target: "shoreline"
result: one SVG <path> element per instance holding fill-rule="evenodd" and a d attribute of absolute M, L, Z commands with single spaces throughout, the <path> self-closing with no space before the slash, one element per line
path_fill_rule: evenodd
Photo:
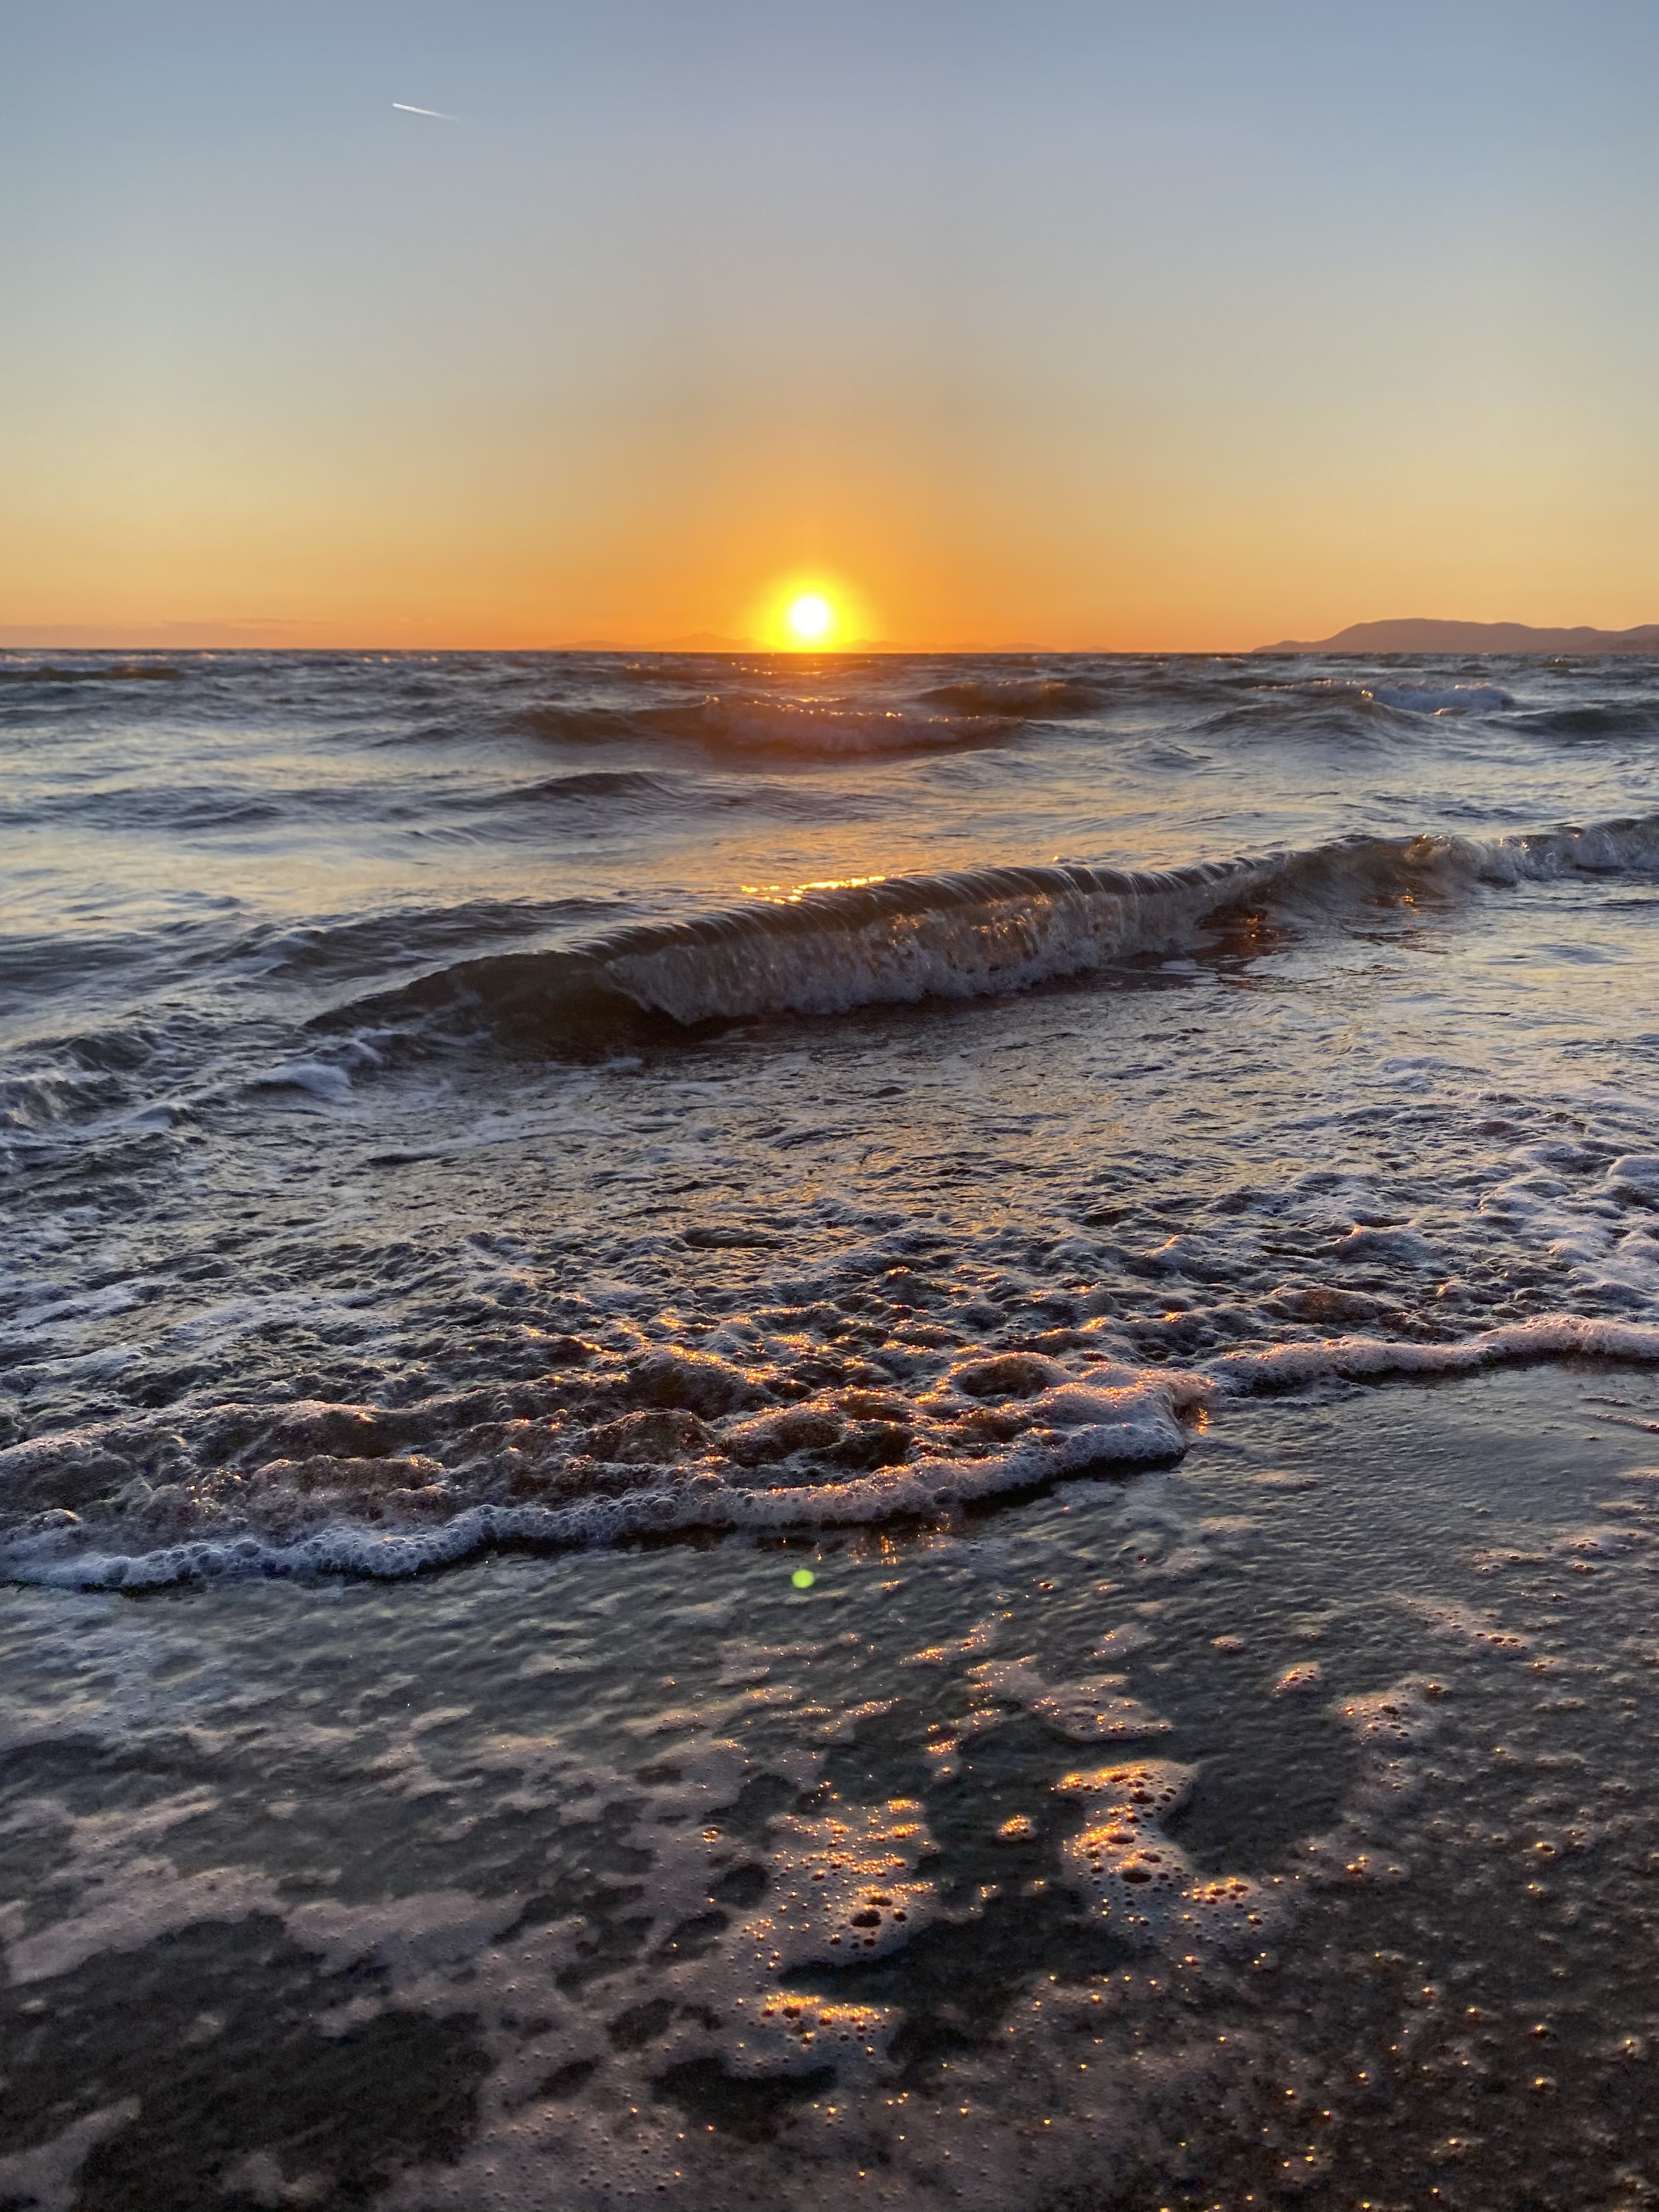
<path fill-rule="evenodd" d="M 1659 1474 L 1632 1480 L 1639 1437 L 1599 1424 L 1609 1381 L 1640 1419 L 1659 1409 L 1650 1374 L 1527 1368 L 1450 1379 L 1432 1389 L 1229 1401 L 1181 1467 L 1006 1505 L 968 1530 L 848 1533 L 819 1547 L 811 1590 L 793 1589 L 787 1552 L 728 1538 L 711 1547 L 478 1560 L 436 1582 L 179 1590 L 166 1607 L 14 1587 L 0 1613 L 29 1728 L 13 1735 L 7 1826 L 40 1874 L 7 1930 L 14 2003 L 54 2024 L 14 2087 L 14 2125 L 29 2130 L 35 2077 L 87 2111 L 33 2148 L 0 2150 L 0 2184 L 52 2172 L 100 2204 L 166 2140 L 183 2203 L 325 2189 L 427 2212 L 499 2192 L 527 2212 L 611 2212 L 640 2188 L 698 2211 L 807 2203 L 872 2173 L 890 2205 L 1003 2204 L 1016 2167 L 1050 2191 L 1091 2178 L 1091 2205 L 1199 2204 L 1266 2181 L 1265 2156 L 1304 2160 L 1299 2203 L 1346 2206 L 1357 2189 L 1443 2182 L 1445 2140 L 1470 2138 L 1456 2171 L 1484 2202 L 1525 2170 L 1546 2206 L 1659 2143 L 1636 1987 L 1652 1907 L 1624 1865 L 1659 1817 L 1620 1777 L 1646 1757 L 1648 1725 L 1617 1651 L 1644 1628 L 1659 1547 Z M 119 2041 L 118 1989 L 140 1989 L 155 2036 Z M 1613 2139 L 1589 2154 L 1573 2114 L 1583 2099 L 1608 2113 Z M 1399 2094 L 1364 2087 L 1398 2043 Z M 1601 2046 L 1628 2029 L 1635 2052 L 1609 2073 Z M 1441 1954 L 1412 1979 L 1431 1923 Z M 1496 2096 L 1504 2130 L 1474 2126 Z"/>

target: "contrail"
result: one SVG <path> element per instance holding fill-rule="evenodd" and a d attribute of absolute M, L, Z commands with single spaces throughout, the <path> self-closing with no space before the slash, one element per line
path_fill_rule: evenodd
<path fill-rule="evenodd" d="M 399 111 L 443 120 L 459 120 L 459 117 L 439 111 L 434 111 L 404 103 L 394 101 L 390 104 Z"/>

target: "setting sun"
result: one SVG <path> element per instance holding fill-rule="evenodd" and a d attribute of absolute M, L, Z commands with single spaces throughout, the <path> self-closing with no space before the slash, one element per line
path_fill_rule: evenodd
<path fill-rule="evenodd" d="M 810 592 L 794 600 L 788 609 L 787 618 L 790 629 L 803 641 L 816 642 L 822 641 L 831 628 L 834 619 L 833 611 L 827 600 L 818 594 Z"/>
<path fill-rule="evenodd" d="M 781 652 L 836 653 L 860 648 L 878 631 L 878 618 L 857 585 L 838 569 L 804 565 L 780 575 L 741 614 L 732 611 L 744 633 L 765 650 Z"/>

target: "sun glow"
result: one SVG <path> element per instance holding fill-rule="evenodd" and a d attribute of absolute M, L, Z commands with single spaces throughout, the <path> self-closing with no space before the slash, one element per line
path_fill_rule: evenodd
<path fill-rule="evenodd" d="M 764 651 L 818 655 L 860 649 L 871 635 L 877 618 L 859 589 L 837 570 L 804 566 L 782 573 L 751 602 L 740 619 L 744 633 Z"/>
<path fill-rule="evenodd" d="M 787 611 L 787 624 L 796 637 L 806 643 L 818 643 L 824 640 L 834 624 L 834 611 L 828 601 L 819 593 L 806 593 L 793 600 Z"/>

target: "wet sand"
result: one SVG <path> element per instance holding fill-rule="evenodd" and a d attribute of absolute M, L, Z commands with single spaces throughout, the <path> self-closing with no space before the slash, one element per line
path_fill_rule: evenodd
<path fill-rule="evenodd" d="M 325 1580 L 126 1596 L 13 1588 L 0 1601 L 9 1698 L 0 1819 L 9 1965 L 0 2203 L 83 2208 L 272 2205 L 805 2207 L 823 2200 L 919 2207 L 1639 2205 L 1659 2175 L 1659 1792 L 1655 1792 L 1659 1376 L 1588 1360 L 1431 1383 L 1343 1384 L 1213 1407 L 1179 1464 L 1068 1482 L 946 1521 L 794 1541 L 745 1536 L 562 1555 L 501 1552 L 404 1584 Z"/>

